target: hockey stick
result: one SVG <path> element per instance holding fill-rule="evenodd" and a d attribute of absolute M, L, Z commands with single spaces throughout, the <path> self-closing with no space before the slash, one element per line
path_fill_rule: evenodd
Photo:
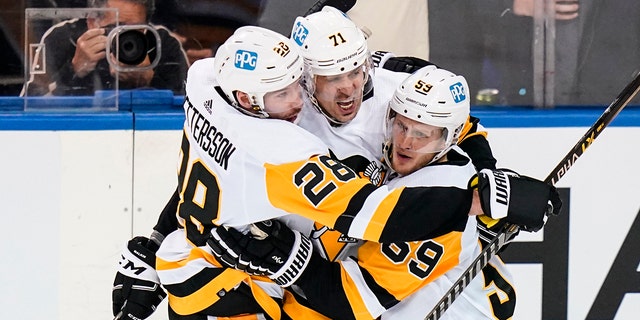
<path fill-rule="evenodd" d="M 305 16 L 317 12 L 321 11 L 324 6 L 331 6 L 336 8 L 345 13 L 349 10 L 354 6 L 355 6 L 356 0 L 319 0 L 303 15 Z"/>
<path fill-rule="evenodd" d="M 554 186 L 559 179 L 563 177 L 575 162 L 586 150 L 600 134 L 628 104 L 636 95 L 640 90 L 640 72 L 635 77 L 620 93 L 616 98 L 596 121 L 557 165 L 551 172 L 544 181 Z M 498 251 L 504 244 L 506 240 L 510 236 L 518 231 L 518 226 L 507 223 L 485 247 L 470 265 L 425 318 L 425 320 L 436 320 L 440 318 L 462 291 L 481 270 L 486 266 L 488 262 Z"/>

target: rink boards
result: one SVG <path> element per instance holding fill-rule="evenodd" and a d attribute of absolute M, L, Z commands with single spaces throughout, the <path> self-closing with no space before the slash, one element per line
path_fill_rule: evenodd
<path fill-rule="evenodd" d="M 109 319 L 111 312 L 111 284 L 121 248 L 132 235 L 148 235 L 157 216 L 176 186 L 176 164 L 181 136 L 182 116 L 178 107 L 164 112 L 115 112 L 99 114 L 66 113 L 6 113 L 0 115 L 0 179 L 1 212 L 6 226 L 0 240 L 0 253 L 3 257 L 0 293 L 5 307 L 0 309 L 0 318 L 45 319 L 84 319 L 88 315 Z M 640 208 L 637 160 L 640 156 L 640 108 L 627 108 L 596 140 L 557 184 L 565 201 L 565 215 L 552 219 L 546 228 L 535 234 L 523 234 L 505 253 L 515 277 L 518 299 L 515 319 L 634 319 L 640 299 L 637 285 L 640 281 Z M 489 140 L 500 167 L 506 167 L 543 180 L 602 112 L 602 108 L 585 109 L 535 110 L 485 109 L 472 111 L 490 131 Z M 165 305 L 151 319 L 165 319 Z"/>

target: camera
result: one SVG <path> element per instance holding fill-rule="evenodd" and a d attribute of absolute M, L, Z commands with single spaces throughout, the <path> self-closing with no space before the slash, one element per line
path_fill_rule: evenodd
<path fill-rule="evenodd" d="M 129 71 L 144 70 L 153 68 L 159 63 L 161 52 L 161 45 L 159 35 L 155 29 L 148 25 L 124 25 L 120 26 L 110 26 L 106 27 L 107 33 L 107 43 L 106 47 L 107 59 L 111 67 L 119 71 Z M 148 55 L 152 65 L 142 67 L 137 65 L 143 62 Z"/>

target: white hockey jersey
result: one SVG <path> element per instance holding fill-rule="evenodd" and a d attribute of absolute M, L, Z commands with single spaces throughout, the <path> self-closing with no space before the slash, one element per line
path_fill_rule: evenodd
<path fill-rule="evenodd" d="M 229 105 L 214 90 L 216 83 L 212 73 L 213 58 L 196 62 L 190 69 L 186 100 L 184 105 L 186 118 L 178 175 L 179 188 L 182 192 L 178 212 L 182 224 L 189 233 L 189 239 L 196 244 L 202 244 L 201 236 L 207 237 L 212 224 L 239 227 L 255 222 L 275 218 L 294 213 L 334 227 L 340 218 L 348 213 L 349 219 L 340 221 L 352 227 L 341 228 L 351 236 L 374 241 L 379 240 L 382 229 L 369 223 L 372 218 L 386 220 L 396 208 L 394 198 L 407 191 L 374 186 L 364 179 L 358 179 L 348 167 L 330 158 L 327 146 L 320 138 L 292 123 L 274 119 L 259 119 L 242 114 Z M 357 195 L 358 202 L 351 201 Z"/>
<path fill-rule="evenodd" d="M 469 319 L 511 319 L 515 309 L 515 292 L 512 282 L 513 277 L 499 256 L 494 256 L 486 267 L 468 285 L 444 314 L 439 318 L 444 320 Z M 422 319 L 430 312 L 480 253 L 481 249 L 476 217 L 469 217 L 460 241 L 462 250 L 459 251 L 457 263 L 440 276 L 434 275 L 431 280 L 420 285 L 420 289 L 405 298 L 401 302 L 382 314 L 381 319 L 387 320 Z M 475 173 L 475 169 L 467 164 L 466 169 L 448 166 L 440 167 L 436 165 L 423 168 L 405 177 L 388 182 L 390 186 L 397 186 L 400 182 L 408 186 L 417 184 L 440 185 L 446 185 L 457 180 L 459 184 L 468 181 Z M 456 247 L 445 247 L 445 252 Z M 412 281 L 408 278 L 404 283 Z M 465 188 L 462 184 L 456 186 Z M 454 151 L 461 152 L 455 148 Z"/>
<path fill-rule="evenodd" d="M 452 283 L 480 252 L 476 219 L 461 212 L 447 210 L 448 206 L 461 202 L 470 203 L 470 192 L 467 181 L 477 172 L 464 152 L 456 146 L 449 152 L 449 161 L 427 166 L 407 176 L 392 179 L 387 184 L 392 187 L 408 186 L 418 188 L 422 187 L 429 192 L 438 193 L 442 216 L 432 221 L 443 227 L 434 230 L 431 237 L 422 241 L 381 243 L 366 242 L 358 250 L 357 260 L 349 259 L 335 263 L 331 266 L 313 270 L 314 277 L 304 277 L 297 283 L 313 306 L 326 315 L 337 318 L 374 319 L 378 317 L 394 319 L 417 319 L 425 316 L 450 287 Z M 459 299 L 468 303 L 458 302 L 451 307 L 454 312 L 468 313 L 470 319 L 490 318 L 492 306 L 481 280 L 476 280 Z M 429 299 L 425 299 L 425 292 Z"/>
<path fill-rule="evenodd" d="M 299 116 L 296 124 L 312 133 L 326 143 L 336 158 L 356 172 L 361 177 L 369 179 L 374 185 L 381 185 L 385 178 L 387 167 L 381 161 L 382 148 L 384 140 L 384 127 L 387 105 L 397 87 L 408 75 L 407 73 L 395 72 L 376 67 L 375 74 L 372 78 L 373 84 L 373 91 L 366 95 L 356 116 L 347 124 L 339 126 L 333 125 L 308 100 Z M 362 241 L 333 230 L 329 230 L 326 226 L 309 221 L 306 226 L 299 226 L 298 230 L 310 236 L 315 246 L 325 259 L 332 260 L 343 260 L 352 255 L 356 255 L 357 247 Z"/>
<path fill-rule="evenodd" d="M 467 218 L 463 233 L 459 227 L 446 234 L 431 240 L 399 244 L 385 244 L 357 242 L 348 246 L 340 243 L 350 240 L 343 235 L 336 235 L 333 230 L 312 233 L 316 247 L 331 261 L 340 260 L 344 297 L 349 300 L 348 311 L 358 318 L 367 319 L 382 315 L 382 319 L 410 319 L 423 318 L 452 285 L 480 251 L 475 218 Z M 299 124 L 325 141 L 336 156 L 363 176 L 370 178 L 375 183 L 380 183 L 379 177 L 384 180 L 387 171 L 385 165 L 380 163 L 387 103 L 398 85 L 408 74 L 376 69 L 374 96 L 364 101 L 359 113 L 348 125 L 332 126 L 316 108 L 308 108 L 303 111 Z M 515 292 L 511 283 L 512 277 L 499 257 L 494 257 L 487 268 L 473 282 L 450 308 L 445 317 L 449 319 L 471 318 L 508 319 L 513 315 L 515 303 Z M 416 186 L 442 186 L 466 189 L 469 178 L 476 172 L 472 164 L 468 161 L 462 169 L 451 165 L 429 166 L 407 177 L 392 180 L 388 185 L 394 187 L 405 185 Z M 437 267 L 431 268 L 420 259 L 434 262 L 424 255 L 425 249 L 436 244 L 441 245 L 447 253 L 438 257 Z M 476 121 L 472 123 L 468 121 L 464 128 L 461 140 L 476 135 L 486 136 L 484 129 Z M 405 253 L 406 264 L 389 263 L 391 259 L 382 252 L 388 251 L 390 255 Z M 332 307 L 321 311 L 341 313 L 334 303 L 326 303 Z M 382 172 L 380 176 L 367 176 L 366 172 Z M 359 157 L 365 161 L 359 163 L 347 160 Z M 347 258 L 350 256 L 359 257 L 358 262 Z M 415 263 L 414 272 L 411 271 L 410 263 Z M 362 163 L 366 163 L 366 170 L 362 170 Z M 453 152 L 462 152 L 457 147 Z M 319 296 L 332 296 L 325 293 Z M 451 173 L 457 173 L 457 179 Z M 323 234 L 319 240 L 317 234 Z"/>
<path fill-rule="evenodd" d="M 254 118 L 241 113 L 229 105 L 216 91 L 216 83 L 213 71 L 213 58 L 196 61 L 189 70 L 184 107 L 186 116 L 178 172 L 180 199 L 177 213 L 181 228 L 166 238 L 158 251 L 156 268 L 162 283 L 168 291 L 170 306 L 179 314 L 193 314 L 208 308 L 221 297 L 220 292 L 229 291 L 242 282 L 250 284 L 256 298 L 271 316 L 279 314 L 278 306 L 271 302 L 264 302 L 266 296 L 279 296 L 282 292 L 268 285 L 259 290 L 252 282 L 265 281 L 228 268 L 216 277 L 218 264 L 205 247 L 211 228 L 220 224 L 241 228 L 254 222 L 297 214 L 356 238 L 377 241 L 401 241 L 425 238 L 436 226 L 424 227 L 432 214 L 438 216 L 440 209 L 423 189 L 402 188 L 394 189 L 372 184 L 366 179 L 358 178 L 355 172 L 330 156 L 327 146 L 318 137 L 295 125 L 283 120 Z"/>
<path fill-rule="evenodd" d="M 470 319 L 499 319 L 503 320 L 512 319 L 515 310 L 516 294 L 513 282 L 513 277 L 499 256 L 494 256 L 487 265 L 467 286 L 445 312 L 438 319 L 447 320 Z M 418 291 L 412 294 L 382 315 L 380 319 L 424 319 L 451 287 L 470 264 L 470 260 L 465 260 L 453 269 Z M 475 250 L 471 259 L 479 255 L 479 250 Z"/>

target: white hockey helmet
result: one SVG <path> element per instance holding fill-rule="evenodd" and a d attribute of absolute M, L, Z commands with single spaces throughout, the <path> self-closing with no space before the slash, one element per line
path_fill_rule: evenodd
<path fill-rule="evenodd" d="M 428 145 L 417 151 L 427 153 L 437 153 L 432 162 L 442 157 L 453 145 L 457 144 L 459 136 L 468 118 L 470 111 L 470 101 L 468 85 L 464 77 L 456 75 L 449 71 L 431 65 L 421 68 L 412 74 L 397 88 L 389 105 L 387 121 L 387 148 L 390 144 L 395 116 L 400 115 L 420 123 L 426 124 L 433 127 L 442 128 L 442 141 Z"/>
<path fill-rule="evenodd" d="M 325 6 L 322 10 L 304 17 L 297 17 L 294 23 L 291 35 L 291 39 L 300 47 L 303 56 L 313 74 L 327 76 L 338 75 L 353 70 L 357 67 L 363 65 L 370 57 L 365 35 L 343 12 L 333 7 Z"/>
<path fill-rule="evenodd" d="M 237 29 L 218 49 L 215 55 L 214 67 L 218 83 L 223 92 L 234 107 L 247 114 L 263 118 L 269 117 L 264 104 L 264 94 L 282 89 L 301 79 L 304 69 L 304 62 L 297 47 L 286 37 L 278 33 L 264 28 L 253 26 L 245 26 Z M 251 98 L 252 111 L 240 107 L 235 95 L 236 91 L 246 92 Z"/>
<path fill-rule="evenodd" d="M 336 119 L 320 106 L 315 96 L 316 92 L 315 82 L 316 76 L 339 76 L 353 71 L 357 68 L 363 68 L 363 81 L 362 96 L 366 95 L 372 88 L 371 77 L 373 72 L 371 56 L 368 48 L 365 34 L 345 13 L 331 6 L 325 6 L 322 10 L 304 17 L 298 17 L 295 21 L 292 29 L 291 38 L 299 47 L 307 67 L 304 83 L 306 92 L 313 106 L 327 118 L 332 124 L 341 125 L 345 123 Z"/>

